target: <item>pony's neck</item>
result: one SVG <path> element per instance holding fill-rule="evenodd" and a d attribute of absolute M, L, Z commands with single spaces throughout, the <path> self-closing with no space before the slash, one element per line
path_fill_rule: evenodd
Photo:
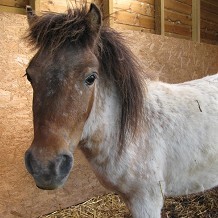
<path fill-rule="evenodd" d="M 116 93 L 118 93 L 114 84 L 103 84 L 100 86 L 95 88 L 96 92 L 95 93 L 95 98 L 91 112 L 89 117 L 85 125 L 80 146 L 85 155 L 90 161 L 94 161 L 100 164 L 105 161 L 108 157 L 117 156 L 119 150 L 118 141 L 119 143 L 120 123 L 121 105 L 120 100 Z"/>

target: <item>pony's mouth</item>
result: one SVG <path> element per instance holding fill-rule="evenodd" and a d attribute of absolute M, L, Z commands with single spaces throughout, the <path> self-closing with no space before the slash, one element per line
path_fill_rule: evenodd
<path fill-rule="evenodd" d="M 41 189 L 42 190 L 54 190 L 62 187 L 64 183 L 61 185 L 55 185 L 45 186 L 37 185 L 36 183 L 37 188 Z"/>
<path fill-rule="evenodd" d="M 59 188 L 54 186 L 46 187 L 42 187 L 38 185 L 37 186 L 36 184 L 37 188 L 44 190 L 53 190 Z"/>
<path fill-rule="evenodd" d="M 65 183 L 67 180 L 69 176 L 69 174 L 67 175 L 63 178 L 64 177 L 60 178 L 61 177 L 57 178 L 51 178 L 49 181 L 39 177 L 34 177 L 35 183 L 38 188 L 44 190 L 52 190 L 60 188 L 62 188 Z"/>

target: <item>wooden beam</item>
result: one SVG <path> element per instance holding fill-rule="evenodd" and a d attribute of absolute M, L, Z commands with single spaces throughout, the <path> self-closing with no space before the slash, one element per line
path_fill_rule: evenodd
<path fill-rule="evenodd" d="M 20 14 L 26 14 L 26 10 L 23 8 L 10 7 L 6 6 L 0 5 L 0 11 L 2 12 L 6 12 Z"/>
<path fill-rule="evenodd" d="M 31 0 L 29 1 L 30 5 L 37 15 L 38 14 L 40 13 L 40 0 Z"/>
<path fill-rule="evenodd" d="M 155 9 L 155 33 L 160 35 L 164 35 L 165 31 L 164 13 L 164 0 L 155 0 L 155 5 L 154 3 Z"/>
<path fill-rule="evenodd" d="M 192 0 L 192 40 L 198 42 L 200 42 L 200 1 L 198 0 Z"/>
<path fill-rule="evenodd" d="M 102 8 L 104 21 L 105 21 L 107 25 L 112 26 L 113 22 L 112 17 L 109 16 L 113 13 L 113 0 L 102 0 Z"/>
<path fill-rule="evenodd" d="M 7 6 L 22 8 L 25 8 L 25 6 L 28 2 L 28 0 L 0 0 L 0 5 Z"/>
<path fill-rule="evenodd" d="M 40 0 L 35 0 L 35 8 L 36 14 L 39 13 L 40 13 Z"/>

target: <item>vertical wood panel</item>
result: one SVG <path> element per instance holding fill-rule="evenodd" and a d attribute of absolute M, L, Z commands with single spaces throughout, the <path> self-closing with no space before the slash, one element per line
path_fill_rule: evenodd
<path fill-rule="evenodd" d="M 110 17 L 110 16 L 113 12 L 113 0 L 103 0 L 102 3 L 102 10 L 104 21 L 105 24 L 111 26 L 112 26 L 113 22 Z"/>
<path fill-rule="evenodd" d="M 30 0 L 29 3 L 30 7 L 31 6 L 37 15 L 38 14 L 40 13 L 40 0 Z"/>
<path fill-rule="evenodd" d="M 164 0 L 155 0 L 155 33 L 160 35 L 164 35 L 165 30 L 164 29 Z"/>
<path fill-rule="evenodd" d="M 200 42 L 200 1 L 198 0 L 192 0 L 192 40 L 198 42 Z"/>

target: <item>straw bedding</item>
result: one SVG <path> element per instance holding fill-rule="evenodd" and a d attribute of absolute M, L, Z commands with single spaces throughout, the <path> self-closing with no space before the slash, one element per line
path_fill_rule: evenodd
<path fill-rule="evenodd" d="M 162 218 L 218 218 L 218 188 L 200 194 L 180 197 L 174 198 L 166 198 L 162 213 Z M 112 193 L 102 196 L 95 197 L 81 204 L 74 206 L 58 211 L 56 211 L 48 215 L 40 216 L 40 218 L 95 218 L 130 218 L 131 216 L 123 201 L 119 197 L 118 195 Z"/>

